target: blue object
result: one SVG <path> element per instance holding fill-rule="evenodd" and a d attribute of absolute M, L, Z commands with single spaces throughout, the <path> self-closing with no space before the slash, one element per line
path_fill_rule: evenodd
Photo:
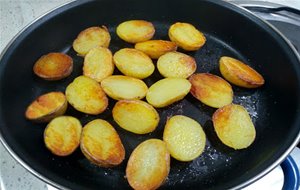
<path fill-rule="evenodd" d="M 300 176 L 299 171 L 297 165 L 294 160 L 291 156 L 288 156 L 284 162 L 281 165 L 282 168 L 284 173 L 284 181 L 283 190 L 299 190 L 300 180 Z"/>

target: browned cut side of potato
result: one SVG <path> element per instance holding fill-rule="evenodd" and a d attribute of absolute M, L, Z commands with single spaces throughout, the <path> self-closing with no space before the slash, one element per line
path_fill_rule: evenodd
<path fill-rule="evenodd" d="M 74 40 L 73 45 L 73 49 L 81 56 L 85 56 L 92 48 L 101 46 L 102 47 L 106 47 L 106 49 L 109 45 L 111 38 L 107 28 L 104 26 L 100 27 L 91 27 L 86 29 L 79 33 L 78 37 Z"/>
<path fill-rule="evenodd" d="M 140 100 L 119 100 L 115 105 L 112 111 L 112 114 L 114 119 L 119 126 L 128 131 L 132 132 L 136 134 L 144 134 L 149 133 L 155 130 L 159 122 L 159 115 L 155 109 L 152 106 L 145 102 Z"/>
<path fill-rule="evenodd" d="M 35 122 L 48 122 L 54 118 L 58 116 L 62 115 L 66 112 L 67 106 L 68 105 L 67 100 L 65 96 L 62 92 L 51 92 L 40 96 L 35 100 L 28 106 L 25 114 L 26 118 Z"/>
<path fill-rule="evenodd" d="M 44 134 L 44 141 L 47 148 L 54 154 L 60 156 L 67 156 L 74 152 L 79 145 L 82 128 L 81 124 L 79 120 L 73 117 L 69 116 L 61 116 L 54 119 L 49 123 L 45 129 Z"/>
<path fill-rule="evenodd" d="M 196 71 L 197 66 L 196 62 L 194 58 L 185 54 L 178 52 L 169 52 L 159 57 L 159 58 L 157 62 L 157 66 L 159 73 L 165 77 L 169 77 L 186 78 L 188 77 Z"/>
<path fill-rule="evenodd" d="M 228 105 L 218 109 L 213 115 L 213 124 L 217 135 L 222 142 L 226 145 L 232 148 L 237 149 L 242 149 L 246 148 L 252 144 L 255 139 L 256 134 L 256 130 L 246 109 L 242 106 L 233 104 Z"/>
<path fill-rule="evenodd" d="M 192 95 L 203 103 L 207 105 L 215 108 L 219 108 L 229 104 L 232 103 L 233 99 L 233 91 L 231 85 L 226 81 L 220 77 L 207 73 L 196 73 L 198 74 L 193 74 L 189 79 L 192 85 L 191 91 L 190 91 Z"/>
<path fill-rule="evenodd" d="M 33 70 L 36 75 L 46 80 L 59 80 L 64 78 L 70 75 L 73 70 L 73 61 L 71 57 L 65 54 L 61 53 L 50 53 L 46 55 L 44 55 L 40 58 L 38 60 L 34 65 Z"/>
<path fill-rule="evenodd" d="M 174 42 L 180 47 L 185 50 L 189 51 L 193 51 L 197 50 L 203 46 L 205 44 L 206 40 L 206 39 L 203 33 L 202 33 L 198 30 L 192 25 L 188 23 L 182 23 L 178 22 L 174 24 L 169 28 L 169 38 Z"/>
<path fill-rule="evenodd" d="M 135 49 L 137 49 L 145 53 L 151 57 L 153 59 L 157 59 L 164 54 L 168 52 L 175 51 L 177 50 L 177 46 L 176 43 L 170 41 L 160 40 L 150 40 L 148 41 L 142 42 L 135 44 Z"/>
<path fill-rule="evenodd" d="M 93 163 L 100 166 L 105 167 L 110 167 L 118 165 L 124 160 L 125 156 L 125 150 L 121 141 L 118 134 L 111 124 L 104 120 L 100 119 L 97 119 L 90 122 L 84 126 L 81 138 L 80 147 L 84 155 Z"/>
<path fill-rule="evenodd" d="M 152 23 L 144 20 L 130 20 L 122 23 L 117 27 L 116 32 L 119 37 L 125 41 L 131 43 L 136 43 L 145 41 L 150 40 L 153 36 L 155 32 L 155 29 Z"/>
<path fill-rule="evenodd" d="M 93 79 L 97 81 L 98 82 L 100 82 L 105 78 L 113 74 L 114 68 L 113 60 L 111 51 L 109 49 L 101 47 L 98 47 L 91 49 L 86 55 L 84 59 L 83 71 L 83 75 L 84 75 Z"/>
<path fill-rule="evenodd" d="M 126 176 L 129 183 L 132 188 L 136 190 L 146 190 L 157 189 L 164 182 L 168 175 L 170 168 L 170 156 L 166 144 L 162 141 L 158 139 L 150 139 L 143 142 L 135 148 L 130 157 L 127 164 L 126 171 Z"/>
<path fill-rule="evenodd" d="M 95 115 L 102 113 L 106 108 L 108 105 L 108 99 L 105 94 L 100 85 L 98 82 L 88 77 L 84 76 L 80 76 L 76 78 L 75 78 L 73 82 L 68 85 L 66 89 L 66 97 L 69 103 L 77 110 L 84 113 Z"/>
<path fill-rule="evenodd" d="M 125 75 L 133 77 L 140 79 L 143 79 L 149 77 L 154 71 L 155 67 L 150 57 L 146 54 L 141 51 L 135 49 L 129 48 L 125 48 L 116 52 L 113 57 L 113 60 L 117 68 Z"/>
<path fill-rule="evenodd" d="M 265 83 L 264 79 L 259 73 L 249 66 L 238 60 L 230 57 L 229 57 L 224 56 L 220 58 L 219 63 L 220 71 L 224 78 L 230 82 L 231 83 L 241 87 L 250 88 L 256 88 L 261 86 Z"/>

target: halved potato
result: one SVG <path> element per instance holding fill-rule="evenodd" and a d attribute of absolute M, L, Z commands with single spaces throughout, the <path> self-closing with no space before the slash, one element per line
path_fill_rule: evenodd
<path fill-rule="evenodd" d="M 188 23 L 182 23 L 178 22 L 174 24 L 169 28 L 169 38 L 174 42 L 180 47 L 185 50 L 189 51 L 193 51 L 197 50 L 203 46 L 205 44 L 206 40 L 206 39 L 203 33 L 202 33 L 198 30 L 192 25 Z"/>
<path fill-rule="evenodd" d="M 69 103 L 77 110 L 84 113 L 95 115 L 102 113 L 106 108 L 108 105 L 108 99 L 105 94 L 100 85 L 98 82 L 88 77 L 84 76 L 80 76 L 76 78 L 75 78 L 73 82 L 68 85 L 66 89 L 66 97 Z"/>
<path fill-rule="evenodd" d="M 85 56 L 92 48 L 101 46 L 102 47 L 106 47 L 106 49 L 109 45 L 111 38 L 107 28 L 104 26 L 100 27 L 91 27 L 86 29 L 79 33 L 79 34 L 73 43 L 73 49 L 81 56 Z"/>
<path fill-rule="evenodd" d="M 135 44 L 135 49 L 137 49 L 145 53 L 151 57 L 153 59 L 157 59 L 162 55 L 168 52 L 175 51 L 177 50 L 177 46 L 174 42 L 162 40 L 151 40 L 143 42 L 142 42 Z"/>
<path fill-rule="evenodd" d="M 114 66 L 111 52 L 109 49 L 102 47 L 98 47 L 91 49 L 86 55 L 84 59 L 83 71 L 83 75 L 84 75 L 93 79 L 97 81 L 98 82 L 100 82 L 105 78 L 113 74 L 114 70 Z"/>
<path fill-rule="evenodd" d="M 66 111 L 68 103 L 67 102 L 66 96 L 61 92 L 49 92 L 51 93 L 47 93 L 40 96 L 29 105 L 26 110 L 25 115 L 26 118 L 35 122 L 48 122 L 54 118 L 63 115 Z"/>
<path fill-rule="evenodd" d="M 125 99 L 129 100 L 132 99 L 141 99 L 145 97 L 148 90 L 147 86 L 142 80 L 127 76 L 118 75 L 114 75 L 108 77 L 103 80 L 102 79 L 101 85 L 105 93 L 110 97 L 116 100 L 120 100 Z"/>
<path fill-rule="evenodd" d="M 192 85 L 191 91 L 190 91 L 192 95 L 203 103 L 207 105 L 215 108 L 219 108 L 229 104 L 232 103 L 233 99 L 233 91 L 231 85 L 226 81 L 220 77 L 217 76 L 212 74 L 206 73 L 196 73 L 198 74 L 193 74 L 189 79 Z"/>
<path fill-rule="evenodd" d="M 155 130 L 159 122 L 159 115 L 155 109 L 152 106 L 145 102 L 140 100 L 119 100 L 115 105 L 112 111 L 112 114 L 114 119 L 119 126 L 128 131 L 132 132 L 136 134 L 144 134 L 149 133 Z"/>
<path fill-rule="evenodd" d="M 119 37 L 125 41 L 131 43 L 136 43 L 145 41 L 150 40 L 153 36 L 155 32 L 155 29 L 152 23 L 144 20 L 130 20 L 122 23 L 117 27 L 116 32 Z"/>
<path fill-rule="evenodd" d="M 97 119 L 92 121 L 85 125 L 83 129 L 81 138 L 80 147 L 84 155 L 93 163 L 100 166 L 105 167 L 110 167 L 118 165 L 124 160 L 125 156 L 125 150 L 121 141 L 118 134 L 111 124 L 104 120 L 100 119 Z"/>
<path fill-rule="evenodd" d="M 206 136 L 200 124 L 196 121 L 186 116 L 181 115 L 177 115 L 168 119 L 164 131 L 163 135 L 163 139 L 166 143 L 169 151 L 172 157 L 180 161 L 190 161 L 196 158 L 204 151 L 206 140 Z"/>
<path fill-rule="evenodd" d="M 183 53 L 177 52 L 169 52 L 159 57 L 159 58 L 157 62 L 157 66 L 159 73 L 165 77 L 169 77 L 186 78 L 188 77 L 196 71 L 197 66 L 196 62 L 194 58 Z"/>
<path fill-rule="evenodd" d="M 126 176 L 129 183 L 132 188 L 138 190 L 147 190 L 156 189 L 164 182 L 168 175 L 170 168 L 170 157 L 169 153 L 167 149 L 166 143 L 158 139 L 150 139 L 143 142 L 136 147 L 130 156 L 127 164 L 126 171 Z"/>
<path fill-rule="evenodd" d="M 79 120 L 73 117 L 69 116 L 61 116 L 56 118 L 55 118 L 49 123 L 45 129 L 44 134 L 44 141 L 47 148 L 54 154 L 60 156 L 67 156 L 74 152 L 79 145 L 82 128 L 81 124 Z"/>
<path fill-rule="evenodd" d="M 213 124 L 217 135 L 222 142 L 226 145 L 232 148 L 237 149 L 242 149 L 246 148 L 252 144 L 255 139 L 256 134 L 256 130 L 246 109 L 240 105 L 230 104 L 218 109 L 213 115 Z"/>
<path fill-rule="evenodd" d="M 73 70 L 73 59 L 69 56 L 65 54 L 61 53 L 49 53 L 40 57 L 34 65 L 33 70 L 36 75 L 46 80 L 59 80 L 64 78 L 70 75 Z"/>
<path fill-rule="evenodd" d="M 149 89 L 146 96 L 147 101 L 152 105 L 157 108 L 159 108 L 167 106 L 171 104 L 184 98 L 189 92 L 191 88 L 191 84 L 188 80 L 181 78 L 166 78 L 161 80 L 160 80 L 153 84 Z"/>
<path fill-rule="evenodd" d="M 154 71 L 155 67 L 150 57 L 141 51 L 135 49 L 129 48 L 125 48 L 116 52 L 113 57 L 114 62 L 117 68 L 125 75 L 137 78 L 142 79 L 149 77 Z"/>
<path fill-rule="evenodd" d="M 256 88 L 261 86 L 265 83 L 264 79 L 259 73 L 249 66 L 238 60 L 230 57 L 222 56 L 219 61 L 220 71 L 224 78 L 233 84 L 234 84 L 241 87 L 250 88 Z"/>

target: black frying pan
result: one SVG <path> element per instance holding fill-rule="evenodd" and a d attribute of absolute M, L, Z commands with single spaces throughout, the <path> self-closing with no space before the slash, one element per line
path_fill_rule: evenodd
<path fill-rule="evenodd" d="M 277 32 L 270 26 L 250 13 L 226 2 L 208 0 L 204 1 L 196 0 L 183 1 L 179 0 L 166 1 L 158 0 L 145 1 L 137 0 L 116 1 L 102 0 L 73 2 L 53 11 L 22 31 L 3 53 L 0 65 L 0 124 L 1 140 L 13 156 L 35 175 L 59 188 L 82 189 L 128 189 L 129 185 L 124 177 L 124 172 L 129 155 L 136 146 L 143 141 L 150 138 L 162 138 L 163 129 L 167 117 L 177 114 L 187 115 L 198 121 L 203 127 L 207 136 L 207 143 L 204 153 L 194 161 L 184 163 L 172 159 L 169 177 L 161 189 L 216 189 L 239 188 L 248 184 L 261 177 L 282 162 L 299 140 L 300 122 L 300 61 L 291 45 Z M 122 129 L 112 120 L 111 110 L 115 102 L 110 100 L 108 109 L 103 113 L 97 116 L 90 116 L 77 112 L 70 105 L 66 114 L 75 116 L 80 119 L 83 125 L 96 118 L 106 119 L 114 125 L 120 136 L 126 149 L 126 159 L 120 166 L 108 169 L 98 167 L 90 163 L 79 150 L 67 157 L 57 157 L 50 153 L 43 144 L 43 131 L 46 124 L 35 124 L 25 119 L 24 113 L 29 103 L 38 96 L 44 93 L 55 90 L 64 91 L 67 85 L 77 76 L 81 75 L 83 59 L 77 56 L 71 46 L 78 33 L 89 26 L 104 25 L 108 27 L 112 37 L 110 48 L 113 52 L 121 48 L 133 46 L 118 38 L 115 33 L 116 26 L 123 21 L 131 19 L 143 19 L 153 22 L 156 28 L 155 39 L 168 39 L 167 32 L 170 25 L 175 22 L 180 21 L 191 23 L 204 32 L 207 38 L 207 43 L 199 51 L 187 53 L 196 58 L 198 65 L 197 72 L 208 72 L 219 75 L 218 60 L 223 55 L 231 56 L 242 60 L 257 70 L 265 77 L 266 83 L 262 88 L 251 90 L 234 87 L 234 103 L 244 105 L 250 113 L 257 130 L 257 136 L 255 142 L 247 149 L 238 151 L 228 148 L 219 141 L 213 129 L 211 117 L 215 109 L 205 106 L 190 95 L 183 100 L 163 109 L 158 109 L 161 118 L 159 126 L 153 133 L 145 135 L 136 135 Z M 63 80 L 54 82 L 47 82 L 35 76 L 32 71 L 33 64 L 40 56 L 54 51 L 65 52 L 74 59 L 74 70 L 71 76 Z M 162 77 L 156 72 L 144 81 L 150 85 Z"/>

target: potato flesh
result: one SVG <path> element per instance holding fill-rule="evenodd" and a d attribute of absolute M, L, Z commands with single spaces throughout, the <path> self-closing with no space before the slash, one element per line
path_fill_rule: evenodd
<path fill-rule="evenodd" d="M 162 40 L 150 40 L 148 41 L 142 42 L 135 44 L 135 49 L 139 50 L 150 56 L 153 59 L 157 59 L 164 54 L 168 52 L 175 51 L 177 50 L 177 46 L 174 42 Z"/>

